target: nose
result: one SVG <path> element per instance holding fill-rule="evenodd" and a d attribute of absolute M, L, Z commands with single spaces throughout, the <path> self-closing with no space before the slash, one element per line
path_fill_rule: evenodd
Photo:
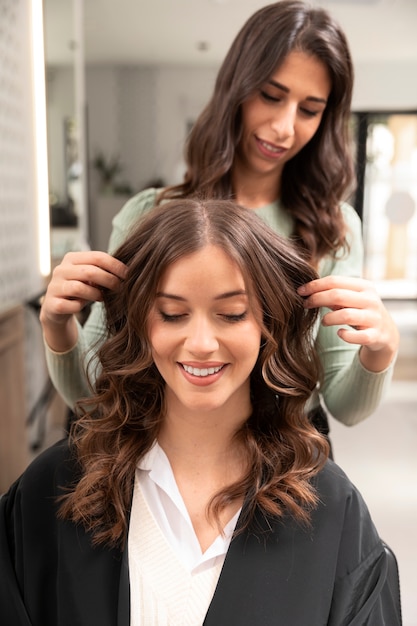
<path fill-rule="evenodd" d="M 295 131 L 296 113 L 297 113 L 296 108 L 288 104 L 288 105 L 278 110 L 276 114 L 271 123 L 272 128 L 276 134 L 278 139 L 281 141 L 285 140 L 293 136 Z"/>
<path fill-rule="evenodd" d="M 204 317 L 197 317 L 188 325 L 187 334 L 184 342 L 184 346 L 191 354 L 198 355 L 207 355 L 213 353 L 219 348 L 219 344 L 213 323 Z"/>

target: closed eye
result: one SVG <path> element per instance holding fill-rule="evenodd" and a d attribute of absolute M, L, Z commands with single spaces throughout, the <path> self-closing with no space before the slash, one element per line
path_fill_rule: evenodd
<path fill-rule="evenodd" d="M 180 321 L 185 318 L 186 314 L 167 314 L 163 311 L 159 311 L 159 313 L 161 317 L 164 322 L 170 322 L 172 323 Z"/>
<path fill-rule="evenodd" d="M 222 314 L 222 316 L 227 322 L 232 323 L 240 322 L 245 320 L 247 316 L 247 311 L 244 312 L 240 314 Z"/>
<path fill-rule="evenodd" d="M 303 108 L 299 109 L 301 110 L 303 114 L 309 117 L 314 117 L 319 115 L 323 112 L 319 111 L 312 111 L 308 109 Z"/>
<path fill-rule="evenodd" d="M 261 97 L 265 100 L 269 102 L 279 102 L 280 100 L 280 98 L 273 96 L 266 92 L 261 90 L 260 93 Z"/>

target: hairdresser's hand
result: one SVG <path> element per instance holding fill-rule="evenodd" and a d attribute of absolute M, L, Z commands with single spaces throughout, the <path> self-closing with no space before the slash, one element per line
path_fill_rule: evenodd
<path fill-rule="evenodd" d="M 106 288 L 112 290 L 117 289 L 126 272 L 126 266 L 121 262 L 105 252 L 96 251 L 69 252 L 54 270 L 41 306 L 40 319 L 48 347 L 57 352 L 64 352 L 71 349 L 77 342 L 78 336 L 74 315 L 78 313 L 90 302 L 102 300 L 102 289 Z"/>
<path fill-rule="evenodd" d="M 300 294 L 305 297 L 305 304 L 306 308 L 326 307 L 330 309 L 323 317 L 322 324 L 326 326 L 345 326 L 337 330 L 337 334 L 348 343 L 361 345 L 360 358 L 362 365 L 370 371 L 377 372 L 384 370 L 391 362 L 397 353 L 399 342 L 399 333 L 395 324 L 380 298 L 371 282 L 363 279 L 338 276 L 327 276 L 304 285 L 298 290 Z"/>

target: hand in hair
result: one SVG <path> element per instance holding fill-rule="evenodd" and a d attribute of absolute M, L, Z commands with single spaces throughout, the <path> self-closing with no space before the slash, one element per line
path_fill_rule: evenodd
<path fill-rule="evenodd" d="M 102 289 L 116 290 L 126 273 L 126 268 L 123 263 L 106 253 L 99 251 L 68 252 L 60 264 L 55 268 L 42 303 L 40 318 L 46 342 L 51 349 L 57 352 L 64 352 L 69 350 L 76 344 L 78 333 L 74 315 L 79 313 L 88 303 L 102 300 Z"/>
<path fill-rule="evenodd" d="M 371 372 L 380 372 L 387 368 L 395 357 L 399 344 L 399 332 L 394 322 L 372 283 L 366 280 L 359 278 L 330 275 L 311 282 L 299 288 L 298 293 L 306 297 L 305 304 L 306 308 L 325 307 L 331 310 L 323 315 L 322 324 L 326 326 L 346 326 L 337 330 L 338 335 L 348 343 L 361 345 L 360 358 L 362 365 Z"/>

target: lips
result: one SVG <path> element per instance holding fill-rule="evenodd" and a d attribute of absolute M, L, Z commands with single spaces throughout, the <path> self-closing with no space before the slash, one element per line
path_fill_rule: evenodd
<path fill-rule="evenodd" d="M 199 368 L 184 364 L 181 364 L 183 368 L 187 373 L 197 377 L 206 377 L 218 373 L 224 366 L 222 365 L 203 368 Z"/>
<path fill-rule="evenodd" d="M 259 149 L 262 154 L 270 158 L 276 159 L 282 157 L 287 151 L 287 149 L 268 142 L 257 137 L 256 136 L 256 141 Z"/>

